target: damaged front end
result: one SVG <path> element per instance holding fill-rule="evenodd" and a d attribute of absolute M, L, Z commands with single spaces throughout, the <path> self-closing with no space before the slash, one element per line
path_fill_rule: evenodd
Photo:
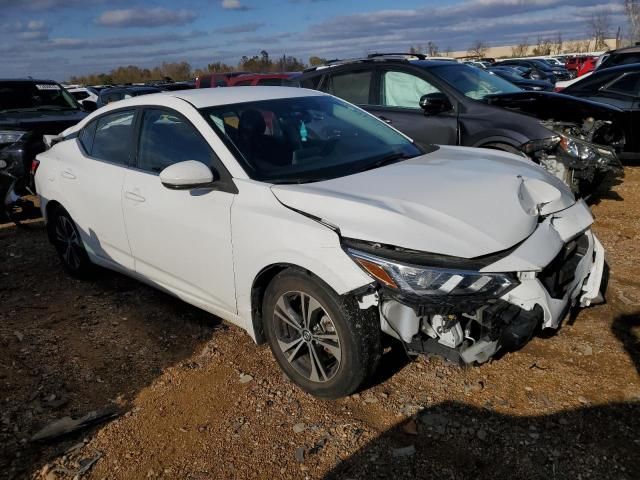
<path fill-rule="evenodd" d="M 622 176 L 623 170 L 618 155 L 623 149 L 626 141 L 624 124 L 627 120 L 623 111 L 613 106 L 551 92 L 528 92 L 494 95 L 486 99 L 489 104 L 532 116 L 540 120 L 541 125 L 549 131 L 549 135 L 529 142 L 521 146 L 521 151 L 569 185 L 573 192 L 586 197 L 609 175 L 616 177 Z"/>
<path fill-rule="evenodd" d="M 568 184 L 574 193 L 585 196 L 593 192 L 605 176 L 616 178 L 623 176 L 623 167 L 615 152 L 625 144 L 617 133 L 611 121 L 605 120 L 599 120 L 589 117 L 580 124 L 572 122 L 556 121 L 541 121 L 542 125 L 556 134 L 545 139 L 529 142 L 522 146 L 522 151 L 548 171 Z"/>
<path fill-rule="evenodd" d="M 506 251 L 473 259 L 464 259 L 424 253 L 363 241 L 343 239 L 343 246 L 348 255 L 376 280 L 375 286 L 359 298 L 361 308 L 378 307 L 382 331 L 402 341 L 409 352 L 437 354 L 459 364 L 484 363 L 499 351 L 519 350 L 541 328 L 557 328 L 572 306 L 586 306 L 602 300 L 600 286 L 604 268 L 604 250 L 589 229 L 591 217 L 582 201 L 564 211 L 543 217 L 536 231 L 526 240 Z"/>

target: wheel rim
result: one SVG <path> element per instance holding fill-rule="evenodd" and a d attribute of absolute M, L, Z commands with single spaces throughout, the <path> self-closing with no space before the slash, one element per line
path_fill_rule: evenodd
<path fill-rule="evenodd" d="M 59 216 L 57 219 L 55 229 L 55 238 L 57 247 L 64 262 L 70 267 L 74 269 L 78 269 L 81 262 L 82 247 L 78 233 L 70 220 L 64 216 Z"/>
<path fill-rule="evenodd" d="M 312 381 L 321 383 L 331 380 L 338 371 L 342 357 L 340 340 L 334 323 L 322 305 L 313 297 L 303 292 L 287 292 L 278 299 L 274 311 L 275 332 L 277 343 L 286 360 L 299 374 Z"/>

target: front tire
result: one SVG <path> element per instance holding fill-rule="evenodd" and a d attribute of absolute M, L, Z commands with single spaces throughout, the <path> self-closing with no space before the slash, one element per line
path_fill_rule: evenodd
<path fill-rule="evenodd" d="M 276 276 L 267 288 L 263 303 L 263 316 L 266 336 L 276 361 L 291 380 L 308 393 L 321 398 L 334 399 L 349 395 L 358 389 L 377 368 L 381 355 L 379 319 L 372 312 L 360 310 L 355 299 L 341 297 L 322 281 L 305 272 L 295 269 L 287 269 Z"/>
<path fill-rule="evenodd" d="M 79 231 L 75 223 L 67 211 L 59 207 L 52 212 L 47 226 L 50 240 L 57 252 L 65 271 L 72 276 L 78 278 L 88 278 L 93 272 L 93 265 L 90 260 L 86 251 Z"/>

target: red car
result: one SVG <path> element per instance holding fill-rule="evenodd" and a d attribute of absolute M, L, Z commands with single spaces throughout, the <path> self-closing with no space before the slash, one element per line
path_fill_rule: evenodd
<path fill-rule="evenodd" d="M 577 73 L 577 77 L 583 76 L 583 75 L 592 71 L 595 70 L 597 59 L 597 57 L 588 57 L 583 63 L 579 69 Z"/>
<path fill-rule="evenodd" d="M 215 73 L 207 74 L 196 77 L 195 82 L 195 88 L 207 88 L 222 87 L 229 86 L 231 80 L 235 77 L 242 75 L 247 74 L 247 72 L 226 72 L 222 73 Z"/>
<path fill-rule="evenodd" d="M 298 72 L 290 72 L 286 73 L 260 74 L 246 74 L 237 76 L 231 79 L 228 86 L 292 86 L 292 79 L 293 79 L 301 74 Z"/>
<path fill-rule="evenodd" d="M 590 60 L 596 58 L 591 56 L 576 56 L 570 57 L 566 60 L 566 68 L 567 70 L 575 72 L 578 77 L 578 75 L 580 70 L 584 64 L 586 62 Z"/>

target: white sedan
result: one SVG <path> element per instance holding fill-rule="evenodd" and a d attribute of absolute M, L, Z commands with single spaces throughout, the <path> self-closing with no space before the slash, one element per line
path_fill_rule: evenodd
<path fill-rule="evenodd" d="M 604 266 L 604 250 L 590 230 L 593 218 L 583 200 L 576 201 L 565 185 L 528 160 L 503 152 L 457 147 L 421 147 L 377 118 L 348 103 L 320 92 L 284 87 L 241 87 L 169 92 L 133 98 L 102 108 L 64 132 L 50 150 L 40 154 L 35 179 L 49 236 L 69 274 L 85 277 L 99 266 L 124 272 L 244 328 L 258 343 L 267 340 L 280 366 L 297 385 L 319 397 L 334 398 L 353 393 L 375 370 L 381 358 L 382 334 L 397 338 L 412 353 L 437 353 L 459 363 L 483 363 L 499 351 L 518 349 L 540 328 L 557 328 L 572 305 L 586 306 L 601 299 L 600 287 Z"/>

